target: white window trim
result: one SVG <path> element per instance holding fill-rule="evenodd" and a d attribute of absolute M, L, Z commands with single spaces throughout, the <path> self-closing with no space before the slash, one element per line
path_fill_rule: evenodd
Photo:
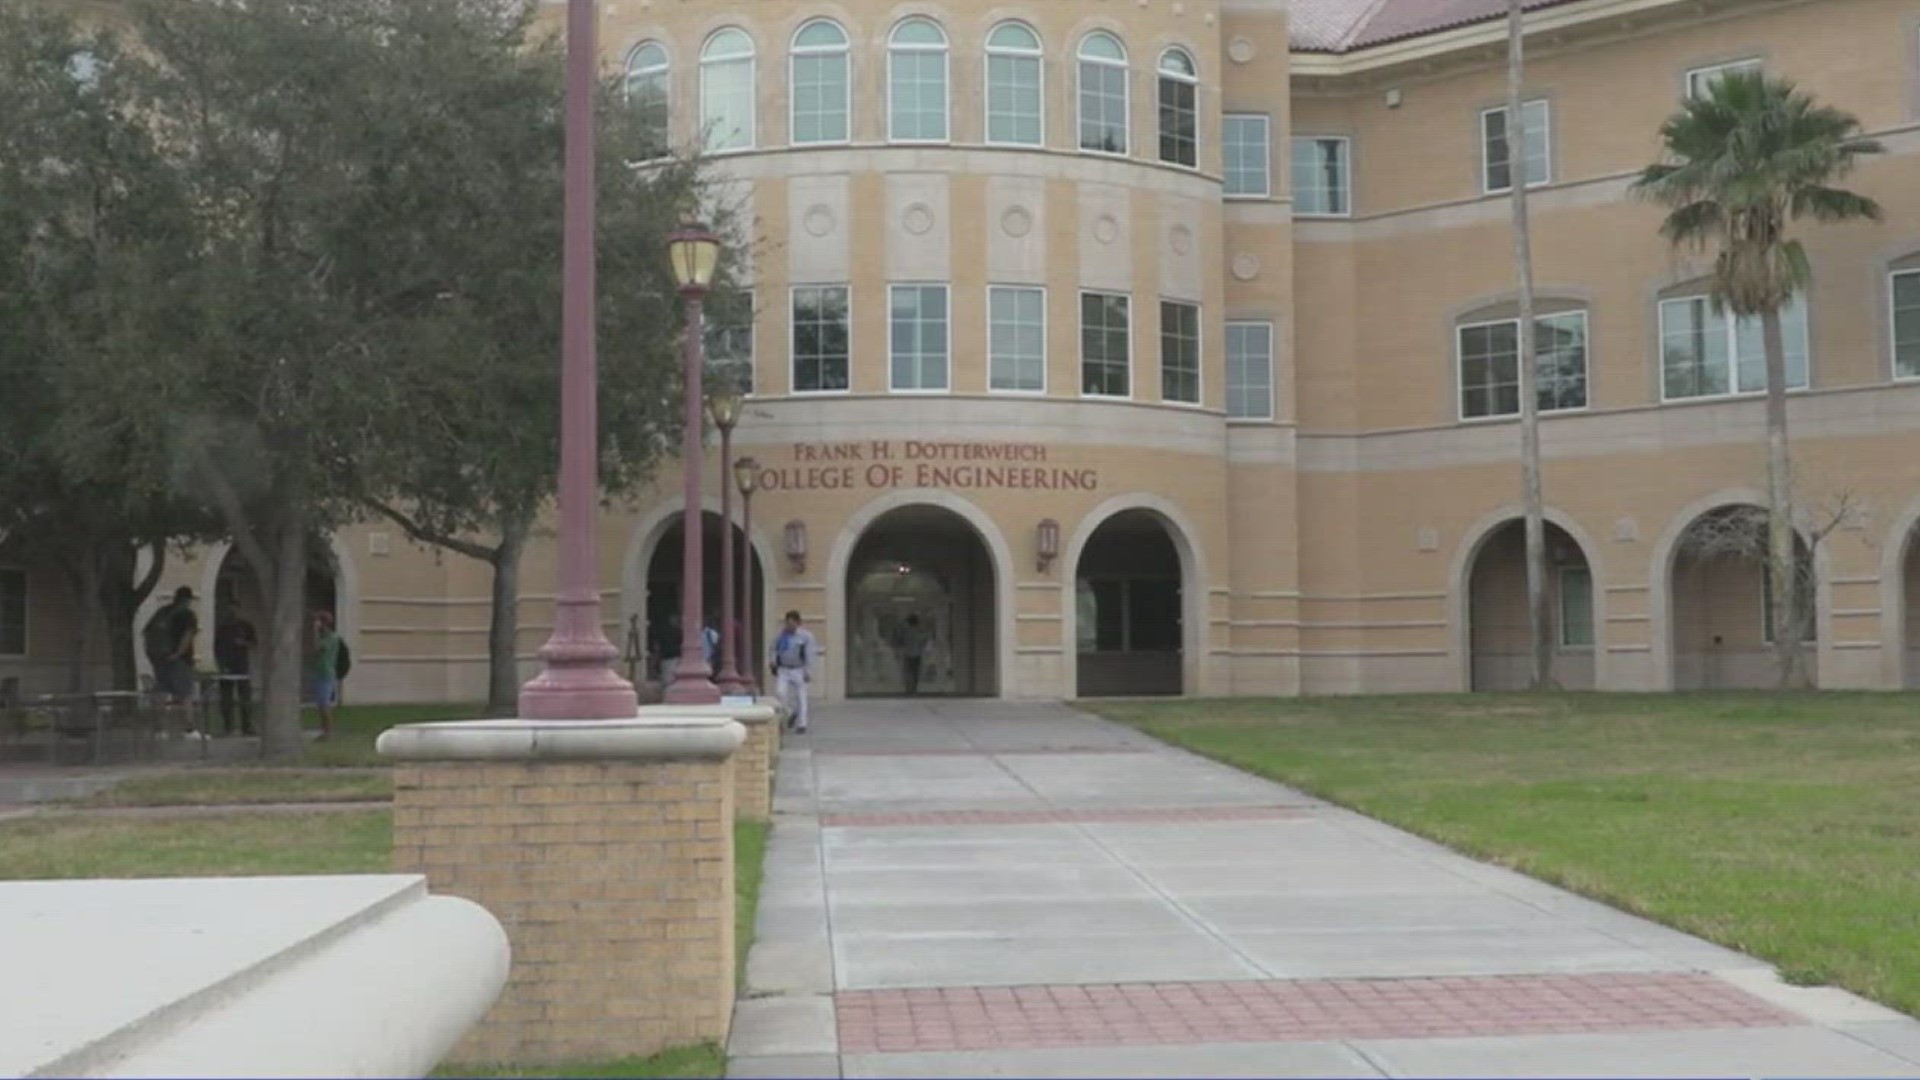
<path fill-rule="evenodd" d="M 648 38 L 637 43 L 628 51 L 621 81 L 621 96 L 623 105 L 631 106 L 631 84 L 636 75 L 649 75 L 658 74 L 664 76 L 666 116 L 665 144 L 656 155 L 640 160 L 659 161 L 672 156 L 673 128 L 674 124 L 673 59 L 671 51 L 665 42 L 656 38 Z M 639 53 L 650 45 L 659 50 L 663 58 L 660 64 L 636 71 L 632 63 Z"/>
<path fill-rule="evenodd" d="M 851 40 L 844 27 L 831 18 L 818 17 L 805 20 L 793 33 L 789 44 L 787 89 L 788 103 L 788 143 L 795 146 L 823 146 L 846 145 L 851 142 L 853 130 L 853 89 L 854 75 L 852 59 Z M 844 56 L 846 63 L 846 91 L 845 112 L 847 133 L 843 138 L 802 141 L 795 137 L 798 99 L 795 80 L 797 73 L 795 62 L 798 57 L 833 56 Z M 796 44 L 800 35 L 815 24 L 830 24 L 841 32 L 845 44 L 835 48 L 823 47 L 801 47 Z"/>
<path fill-rule="evenodd" d="M 887 326 L 888 338 L 887 358 L 888 388 L 890 394 L 914 396 L 952 394 L 953 372 L 953 303 L 952 288 L 948 283 L 936 281 L 889 282 L 888 289 Z M 895 291 L 902 288 L 921 289 L 938 288 L 945 294 L 947 305 L 945 340 L 945 385 L 935 388 L 911 387 L 903 388 L 894 384 L 894 366 L 893 317 L 892 302 Z"/>
<path fill-rule="evenodd" d="M 1161 347 L 1159 355 L 1162 378 L 1160 386 L 1159 404 L 1183 408 L 1204 408 L 1206 385 L 1205 376 L 1205 307 L 1198 301 L 1163 295 L 1158 298 L 1161 305 L 1172 304 L 1190 307 L 1195 310 L 1195 330 L 1196 398 L 1193 402 L 1168 399 L 1165 393 L 1165 355 L 1164 338 L 1166 330 L 1163 310 L 1160 326 Z"/>
<path fill-rule="evenodd" d="M 1463 424 L 1514 422 L 1520 418 L 1521 412 L 1469 417 L 1465 413 L 1463 334 L 1465 330 L 1510 324 L 1518 326 L 1519 318 L 1515 317 L 1454 323 L 1455 367 L 1454 393 L 1457 421 Z M 1593 367 L 1591 328 L 1588 308 L 1582 307 L 1569 310 L 1534 314 L 1535 322 L 1577 314 L 1581 320 L 1585 350 L 1587 386 L 1586 403 L 1578 407 L 1539 410 L 1538 415 L 1542 418 L 1581 414 L 1590 411 L 1592 404 L 1591 378 Z M 1536 329 L 1535 354 L 1536 363 L 1540 352 Z M 1537 371 L 1534 388 L 1537 398 L 1538 390 Z"/>
<path fill-rule="evenodd" d="M 1598 627 L 1594 623 L 1594 594 L 1597 588 L 1590 566 L 1559 566 L 1556 577 L 1557 587 L 1555 610 L 1557 626 L 1558 649 L 1576 654 L 1596 652 L 1599 635 Z M 1587 630 L 1595 640 L 1584 645 L 1568 641 L 1568 623 L 1566 607 L 1566 581 L 1568 574 L 1576 572 L 1586 574 L 1588 581 L 1588 602 L 1589 606 Z"/>
<path fill-rule="evenodd" d="M 1920 372 L 1910 375 L 1902 375 L 1899 370 L 1898 309 L 1897 285 L 1900 279 L 1910 277 L 1920 280 L 1920 268 L 1909 270 L 1889 271 L 1887 276 L 1888 318 L 1888 355 L 1891 380 L 1898 383 L 1909 383 L 1920 382 Z M 1811 355 L 1809 355 L 1809 384 L 1811 384 Z"/>
<path fill-rule="evenodd" d="M 1135 340 L 1138 320 L 1134 318 L 1131 293 L 1107 290 L 1082 288 L 1076 292 L 1075 330 L 1080 343 L 1076 351 L 1076 380 L 1080 398 L 1115 401 L 1135 401 L 1138 387 L 1136 368 L 1137 350 Z M 1127 377 L 1128 393 L 1124 395 L 1088 392 L 1085 388 L 1084 370 L 1087 359 L 1084 350 L 1084 298 L 1089 296 L 1122 297 L 1127 301 Z"/>
<path fill-rule="evenodd" d="M 1730 310 L 1714 312 L 1710 295 L 1705 293 L 1691 293 L 1656 299 L 1658 340 L 1655 357 L 1662 404 L 1685 404 L 1762 397 L 1766 392 L 1765 388 L 1747 391 L 1738 390 L 1737 318 Z M 1729 391 L 1717 394 L 1703 394 L 1675 397 L 1668 396 L 1665 372 L 1666 310 L 1668 304 L 1696 299 L 1706 301 L 1707 314 L 1721 319 L 1726 329 L 1729 370 Z M 1814 357 L 1811 347 L 1811 327 L 1812 315 L 1810 302 L 1803 296 L 1802 303 L 1808 310 L 1802 324 L 1801 345 L 1806 361 L 1806 386 L 1787 386 L 1787 394 L 1803 393 L 1813 388 Z"/>
<path fill-rule="evenodd" d="M 798 397 L 824 396 L 828 397 L 851 395 L 855 381 L 854 358 L 854 291 L 850 283 L 824 283 L 814 282 L 789 285 L 789 300 L 786 316 L 786 347 L 788 370 L 788 395 Z M 794 350 L 794 335 L 795 303 L 798 291 L 840 289 L 846 293 L 848 357 L 848 371 L 847 386 L 843 389 L 819 389 L 803 390 L 798 388 L 796 374 L 797 357 Z"/>
<path fill-rule="evenodd" d="M 696 142 L 706 154 L 716 156 L 750 152 L 758 148 L 758 84 L 758 49 L 750 34 L 737 25 L 717 28 L 704 39 L 697 60 L 696 85 L 698 93 L 698 105 L 695 116 L 700 128 Z M 708 91 L 706 74 L 710 68 L 745 60 L 749 92 L 747 96 L 746 141 L 743 146 L 715 149 L 708 144 L 710 133 L 707 128 L 707 111 Z M 709 58 L 705 52 L 713 39 L 729 30 L 737 31 L 747 38 L 749 49 L 744 56 Z"/>
<path fill-rule="evenodd" d="M 1223 379 L 1226 384 L 1226 397 L 1222 404 L 1229 424 L 1271 424 L 1276 422 L 1279 414 L 1277 398 L 1278 393 L 1277 350 L 1277 322 L 1271 319 L 1228 319 L 1225 324 L 1225 337 L 1223 341 Z M 1231 362 L 1230 340 L 1233 327 L 1263 326 L 1267 331 L 1267 347 L 1268 397 L 1266 414 L 1259 416 L 1233 416 L 1231 409 L 1232 388 L 1227 364 Z"/>
<path fill-rule="evenodd" d="M 1764 58 L 1757 56 L 1751 56 L 1745 58 L 1686 69 L 1682 84 L 1683 100 L 1690 100 L 1696 97 L 1695 84 L 1699 78 L 1738 69 L 1754 68 L 1764 71 Z"/>
<path fill-rule="evenodd" d="M 1354 172 L 1351 136 L 1304 133 L 1293 133 L 1289 138 L 1287 162 L 1289 185 L 1293 206 L 1293 216 L 1301 218 L 1334 220 L 1352 218 L 1354 204 L 1353 191 Z M 1299 208 L 1298 192 L 1292 191 L 1292 144 L 1295 139 L 1319 141 L 1336 141 L 1344 144 L 1342 186 L 1341 190 L 1344 209 L 1339 212 L 1303 211 Z"/>
<path fill-rule="evenodd" d="M 887 66 L 884 99 L 888 143 L 904 145 L 950 145 L 953 141 L 954 114 L 951 37 L 943 25 L 928 16 L 910 16 L 900 20 L 889 33 L 886 45 Z M 907 138 L 896 135 L 894 131 L 896 114 L 893 97 L 894 86 L 892 77 L 895 55 L 900 52 L 937 53 L 941 56 L 944 91 L 943 124 L 945 135 L 938 138 Z M 898 45 L 894 39 L 903 25 L 914 21 L 924 22 L 936 28 L 942 36 L 942 44 L 938 46 L 908 44 Z"/>
<path fill-rule="evenodd" d="M 1130 55 L 1117 34 L 1107 34 L 1121 45 L 1123 58 L 1118 61 L 1102 58 L 1085 56 L 1083 50 L 1086 38 L 1095 33 L 1108 33 L 1104 31 L 1092 31 L 1082 37 L 1074 55 L 1075 77 L 1074 140 L 1076 149 L 1079 153 L 1106 158 L 1127 158 L 1131 156 L 1131 128 L 1132 124 Z M 1085 147 L 1082 143 L 1082 126 L 1084 119 L 1084 65 L 1089 64 L 1117 68 L 1121 71 L 1123 118 L 1121 127 L 1122 145 L 1118 152 Z"/>
<path fill-rule="evenodd" d="M 991 146 L 1042 149 L 1047 146 L 1047 77 L 1044 39 L 1034 27 L 1021 20 L 1003 20 L 990 27 L 987 36 L 988 41 L 1003 26 L 1016 25 L 1025 29 L 1042 43 L 1037 51 L 1020 50 L 989 46 L 984 48 L 981 66 L 982 76 L 982 94 L 983 144 Z M 1030 59 L 1037 62 L 1039 74 L 1039 139 L 1033 143 L 999 140 L 992 138 L 991 87 L 991 62 L 995 56 L 1009 58 Z"/>
<path fill-rule="evenodd" d="M 1050 296 L 1046 286 L 999 283 L 987 285 L 986 321 L 987 365 L 986 380 L 989 393 L 1017 396 L 1042 397 L 1047 394 L 1050 383 L 1050 338 L 1052 327 Z M 997 388 L 993 386 L 992 362 L 993 308 L 992 296 L 995 291 L 1039 292 L 1042 305 L 1041 346 L 1041 385 L 1037 390 Z"/>
<path fill-rule="evenodd" d="M 1192 50 L 1180 45 L 1171 45 L 1162 51 L 1155 70 L 1155 89 L 1156 145 L 1164 133 L 1158 130 L 1160 110 L 1159 96 L 1162 80 L 1170 80 L 1194 87 L 1194 162 L 1190 164 L 1166 160 L 1160 156 L 1158 144 L 1155 149 L 1155 160 L 1159 164 L 1190 171 L 1199 171 L 1203 152 L 1201 86 L 1198 74 L 1199 65 Z M 1164 66 L 1165 57 L 1174 51 L 1183 55 L 1196 73 L 1191 76 L 1167 71 Z"/>
<path fill-rule="evenodd" d="M 1546 112 L 1546 120 L 1543 131 L 1546 177 L 1537 181 L 1526 181 L 1528 190 L 1550 186 L 1555 182 L 1552 105 L 1550 99 L 1538 98 L 1522 102 L 1522 111 L 1537 104 Z M 1479 117 L 1480 167 L 1483 195 L 1506 194 L 1512 192 L 1512 185 L 1494 187 L 1489 184 L 1491 163 L 1489 142 L 1486 126 L 1487 120 L 1493 113 L 1506 113 L 1506 105 L 1501 105 L 1480 110 Z M 1524 139 L 1520 141 L 1518 156 L 1510 123 L 1505 136 L 1509 151 L 1509 175 L 1524 174 L 1526 166 Z"/>
<path fill-rule="evenodd" d="M 16 573 L 20 576 L 23 603 L 22 638 L 23 650 L 17 653 L 0 652 L 0 658 L 12 660 L 25 660 L 31 655 L 33 642 L 32 591 L 31 578 L 24 567 L 10 564 L 0 564 L 0 572 Z"/>
<path fill-rule="evenodd" d="M 1273 193 L 1273 152 L 1271 115 L 1264 113 L 1229 112 L 1223 114 L 1223 145 L 1222 174 L 1223 198 L 1229 201 L 1269 200 Z M 1266 149 L 1266 167 L 1263 171 L 1265 182 L 1263 190 L 1258 193 L 1224 193 L 1226 169 L 1224 155 L 1227 142 L 1224 132 L 1226 122 L 1234 120 L 1259 120 L 1262 132 L 1262 142 Z"/>

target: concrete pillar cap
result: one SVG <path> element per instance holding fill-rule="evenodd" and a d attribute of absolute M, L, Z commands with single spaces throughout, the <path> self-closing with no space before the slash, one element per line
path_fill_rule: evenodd
<path fill-rule="evenodd" d="M 771 723 L 779 717 L 780 709 L 776 702 L 761 701 L 751 704 L 724 704 L 700 706 L 674 705 L 651 705 L 639 707 L 640 719 L 695 717 L 700 718 L 723 717 L 751 727 Z"/>
<path fill-rule="evenodd" d="M 465 721 L 403 725 L 381 733 L 375 746 L 381 756 L 405 762 L 502 761 L 648 761 L 725 760 L 746 740 L 745 728 L 726 715 L 690 715 L 684 709 L 616 721 L 542 721 L 515 719 Z"/>

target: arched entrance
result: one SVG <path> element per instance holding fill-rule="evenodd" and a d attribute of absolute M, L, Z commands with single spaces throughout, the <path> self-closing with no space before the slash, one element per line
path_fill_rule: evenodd
<path fill-rule="evenodd" d="M 1515 519 L 1498 526 L 1484 536 L 1473 556 L 1467 582 L 1467 618 L 1470 660 L 1470 688 L 1477 693 L 1528 690 L 1532 667 L 1525 553 L 1525 521 Z M 1599 635 L 1595 574 L 1580 544 L 1563 527 L 1548 521 L 1545 529 L 1547 573 L 1546 586 L 1554 648 L 1553 679 L 1564 690 L 1590 690 L 1596 686 L 1596 645 Z"/>
<path fill-rule="evenodd" d="M 931 505 L 910 505 L 883 513 L 859 536 L 846 567 L 846 684 L 848 697 L 923 696 L 997 696 L 999 685 L 995 570 L 986 542 L 970 523 L 953 511 Z"/>
<path fill-rule="evenodd" d="M 254 570 L 238 546 L 229 544 L 214 565 L 210 591 L 213 598 L 211 611 L 203 610 L 202 660 L 213 661 L 213 642 L 220 626 L 232 617 L 252 624 L 261 643 L 253 659 L 253 670 L 257 679 L 264 656 L 268 607 Z M 301 618 L 301 656 L 309 656 L 315 644 L 311 614 L 323 611 L 333 615 L 337 632 L 353 646 L 357 628 L 346 568 L 334 543 L 324 536 L 312 536 L 308 542 Z M 303 678 L 301 691 L 304 696 L 308 689 Z M 343 683 L 340 694 L 345 698 L 347 689 Z"/>
<path fill-rule="evenodd" d="M 1689 522 L 1675 546 L 1668 584 L 1671 607 L 1672 682 L 1675 690 L 1764 689 L 1778 685 L 1778 672 L 1772 649 L 1772 584 L 1767 565 L 1767 511 L 1755 505 L 1729 505 L 1704 512 Z M 1804 668 L 1810 679 L 1817 674 L 1816 578 L 1813 559 L 1804 537 L 1796 536 L 1797 564 L 1794 587 L 1799 591 Z"/>
<path fill-rule="evenodd" d="M 1083 546 L 1075 570 L 1075 643 L 1078 693 L 1079 697 L 1177 695 L 1185 691 L 1186 633 L 1182 561 L 1172 533 L 1159 514 L 1149 510 L 1129 508 L 1103 521 Z"/>
<path fill-rule="evenodd" d="M 622 642 L 623 661 L 632 677 L 658 682 L 663 648 L 677 655 L 679 649 L 685 533 L 683 515 L 676 512 L 663 526 L 646 561 L 644 600 L 629 617 Z M 767 683 L 763 662 L 767 621 L 764 569 L 758 552 L 752 550 L 738 524 L 733 524 L 733 556 L 737 569 L 744 549 L 750 552 L 747 598 L 751 604 L 747 626 L 737 630 L 736 653 L 744 669 L 741 674 L 758 674 L 763 685 Z M 716 631 L 721 627 L 721 515 L 708 511 L 703 514 L 702 593 L 707 615 Z M 742 602 L 737 593 L 734 600 L 736 614 Z"/>
<path fill-rule="evenodd" d="M 1897 588 L 1899 600 L 1896 606 L 1899 616 L 1897 644 L 1900 676 L 1898 686 L 1904 689 L 1920 689 L 1920 526 L 1909 527 L 1901 538 Z"/>

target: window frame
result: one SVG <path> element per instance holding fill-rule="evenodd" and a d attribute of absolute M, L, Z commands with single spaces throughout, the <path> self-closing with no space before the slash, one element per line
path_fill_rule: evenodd
<path fill-rule="evenodd" d="M 1269 424 L 1278 420 L 1279 412 L 1277 405 L 1278 383 L 1276 367 L 1277 323 L 1272 319 L 1228 319 L 1225 324 L 1223 343 L 1223 377 L 1225 384 L 1224 408 L 1229 424 Z M 1234 392 L 1232 339 L 1235 328 L 1259 327 L 1265 330 L 1267 346 L 1265 355 L 1267 377 L 1266 412 L 1262 415 L 1236 415 L 1233 410 Z"/>
<path fill-rule="evenodd" d="M 1115 33 L 1097 29 L 1088 32 L 1081 37 L 1074 54 L 1075 72 L 1075 144 L 1078 152 L 1109 158 L 1127 158 L 1131 156 L 1131 58 L 1124 41 Z M 1089 64 L 1118 69 L 1121 74 L 1121 90 L 1122 122 L 1120 126 L 1122 145 L 1118 151 L 1086 146 L 1084 138 L 1085 100 L 1085 67 Z M 1087 56 L 1084 51 L 1087 42 L 1097 35 L 1107 37 L 1119 47 L 1122 55 L 1121 60 Z"/>
<path fill-rule="evenodd" d="M 1198 171 L 1200 167 L 1202 143 L 1199 65 L 1191 50 L 1176 44 L 1163 49 L 1155 67 L 1155 75 L 1156 157 L 1158 163 L 1186 170 Z M 1165 153 L 1167 134 L 1165 128 L 1166 86 L 1169 82 L 1188 87 L 1192 93 L 1192 163 L 1168 158 Z M 1175 54 L 1183 58 L 1193 74 L 1172 72 L 1167 69 L 1167 59 Z"/>
<path fill-rule="evenodd" d="M 1453 329 L 1455 348 L 1455 401 L 1457 423 L 1468 424 L 1510 422 L 1518 419 L 1522 413 L 1518 407 L 1514 413 L 1491 413 L 1480 416 L 1469 416 L 1466 412 L 1466 385 L 1464 381 L 1465 352 L 1463 339 L 1465 331 L 1512 324 L 1517 329 L 1520 317 L 1516 316 L 1455 322 Z M 1590 410 L 1592 406 L 1591 377 L 1593 366 L 1590 309 L 1583 305 L 1566 310 L 1534 314 L 1536 324 L 1535 359 L 1537 365 L 1541 351 L 1538 347 L 1538 324 L 1545 320 L 1577 315 L 1582 322 L 1584 401 L 1580 406 L 1556 408 L 1538 408 L 1538 415 L 1542 417 L 1579 414 Z M 1540 388 L 1537 370 L 1533 388 L 1537 399 Z M 1516 355 L 1516 376 L 1518 378 L 1520 358 Z M 1518 389 L 1516 385 L 1516 401 L 1518 405 Z"/>
<path fill-rule="evenodd" d="M 1684 72 L 1682 82 L 1682 100 L 1695 100 L 1701 95 L 1697 83 L 1701 78 L 1729 71 L 1753 68 L 1765 72 L 1765 58 L 1756 55 L 1734 60 L 1687 68 Z"/>
<path fill-rule="evenodd" d="M 1051 317 L 1049 289 L 1045 286 L 1002 283 L 989 283 L 987 287 L 986 318 L 986 335 L 987 385 L 989 394 L 1004 394 L 1022 396 L 1046 396 L 1050 383 L 1050 347 Z M 996 292 L 1014 292 L 1037 293 L 1041 299 L 1040 370 L 1040 385 L 1037 389 L 1003 388 L 994 386 L 993 351 L 994 317 L 993 299 Z"/>
<path fill-rule="evenodd" d="M 788 395 L 793 396 L 838 396 L 852 394 L 854 382 L 854 291 L 850 283 L 806 283 L 790 285 L 786 324 L 788 364 Z M 847 355 L 847 386 L 843 388 L 826 388 L 800 389 L 797 374 L 797 363 L 799 359 L 795 346 L 797 295 L 803 291 L 823 291 L 836 289 L 845 294 Z"/>
<path fill-rule="evenodd" d="M 887 297 L 887 352 L 888 390 L 889 394 L 925 396 L 930 395 L 951 394 L 953 381 L 953 291 L 950 283 L 935 281 L 888 282 Z M 901 387 L 895 383 L 894 294 L 901 289 L 925 290 L 939 289 L 945 301 L 944 332 L 942 346 L 944 379 L 941 387 Z M 917 323 L 925 321 L 924 312 L 916 315 Z M 849 364 L 853 350 L 849 347 Z"/>
<path fill-rule="evenodd" d="M 1514 154 L 1514 141 L 1510 124 L 1504 127 L 1502 136 L 1508 147 L 1509 182 L 1506 186 L 1494 187 L 1490 173 L 1492 165 L 1490 137 L 1486 124 L 1492 115 L 1506 113 L 1508 107 L 1504 104 L 1481 109 L 1479 113 L 1480 164 L 1482 195 L 1511 194 L 1513 177 L 1516 171 L 1524 176 L 1527 160 L 1526 147 L 1522 138 L 1518 159 Z M 1555 182 L 1552 103 L 1550 98 L 1537 98 L 1522 101 L 1522 113 L 1537 105 L 1546 115 L 1541 131 L 1545 177 L 1539 180 L 1525 180 L 1528 190 L 1550 186 Z"/>
<path fill-rule="evenodd" d="M 1047 82 L 1045 40 L 1034 26 L 1020 19 L 1003 19 L 988 29 L 982 51 L 982 117 L 983 121 L 982 140 L 984 145 L 1000 147 L 1043 148 L 1047 145 Z M 993 135 L 993 60 L 997 58 L 1032 61 L 1038 73 L 1038 139 L 1033 142 L 998 140 Z M 1033 36 L 1038 45 L 1033 52 L 991 45 L 993 37 L 1002 29 L 1011 26 L 1021 28 Z"/>
<path fill-rule="evenodd" d="M 1135 362 L 1134 336 L 1136 332 L 1136 321 L 1132 317 L 1132 293 L 1098 289 L 1082 288 L 1077 291 L 1077 305 L 1075 327 L 1079 340 L 1077 351 L 1077 383 L 1080 397 L 1086 399 L 1116 401 L 1131 401 L 1136 398 L 1134 393 L 1136 381 L 1133 377 Z M 1086 319 L 1086 298 L 1091 296 L 1120 298 L 1126 302 L 1126 374 L 1127 392 L 1123 394 L 1096 393 L 1087 391 L 1085 377 L 1088 358 L 1085 345 Z"/>
<path fill-rule="evenodd" d="M 852 43 L 851 36 L 839 22 L 829 17 L 822 16 L 807 19 L 795 29 L 789 40 L 787 92 L 788 100 L 788 144 L 795 146 L 824 146 L 847 145 L 853 140 L 853 90 Z M 796 60 L 802 57 L 822 57 L 838 55 L 844 64 L 845 101 L 842 107 L 846 133 L 838 139 L 816 139 L 802 140 L 797 137 L 798 104 Z M 829 25 L 841 33 L 842 43 L 838 48 L 798 45 L 799 36 L 814 25 Z"/>
<path fill-rule="evenodd" d="M 1912 278 L 1920 285 L 1920 266 L 1905 270 L 1893 269 L 1887 272 L 1888 301 L 1889 355 L 1891 380 L 1897 383 L 1906 383 L 1920 381 L 1920 337 L 1914 340 L 1914 356 L 1915 368 L 1912 374 L 1900 374 L 1900 355 L 1899 318 L 1901 311 L 1898 296 L 1899 281 L 1903 278 Z M 1808 365 L 1808 380 L 1811 385 L 1811 356 L 1809 352 Z M 1920 307 L 1915 307 L 1916 318 L 1920 318 Z"/>
<path fill-rule="evenodd" d="M 1556 598 L 1557 648 L 1563 651 L 1578 652 L 1592 652 L 1598 649 L 1598 631 L 1594 620 L 1595 608 L 1594 600 L 1595 584 L 1591 566 L 1584 564 L 1577 566 L 1568 565 L 1558 567 L 1556 577 Z M 1580 574 L 1585 576 L 1587 581 L 1587 618 L 1584 624 L 1584 630 L 1591 640 L 1584 642 L 1570 641 L 1568 632 L 1571 625 L 1568 620 L 1566 599 L 1567 593 L 1566 581 L 1570 574 Z"/>
<path fill-rule="evenodd" d="M 21 649 L 17 652 L 4 651 L 4 642 L 0 642 L 0 658 L 11 660 L 25 660 L 31 655 L 33 642 L 32 591 L 31 576 L 24 566 L 0 563 L 0 576 L 17 574 L 20 584 L 20 593 L 22 614 L 20 639 Z"/>
<path fill-rule="evenodd" d="M 1227 112 L 1222 114 L 1222 190 L 1224 199 L 1234 201 L 1271 200 L 1273 193 L 1273 169 L 1272 116 L 1266 113 Z M 1227 148 L 1232 142 L 1227 133 L 1227 128 L 1236 121 L 1259 120 L 1261 131 L 1261 144 L 1264 148 L 1262 176 L 1263 188 L 1259 193 L 1229 191 L 1228 179 L 1234 173 L 1227 160 Z"/>
<path fill-rule="evenodd" d="M 1289 135 L 1289 154 L 1288 161 L 1289 189 L 1293 216 L 1297 218 L 1337 219 L 1350 219 L 1354 213 L 1352 136 L 1300 133 Z M 1300 208 L 1300 193 L 1293 181 L 1293 145 L 1300 141 L 1320 142 L 1325 141 L 1337 142 L 1342 145 L 1342 172 L 1340 192 L 1342 196 L 1343 208 L 1340 212 L 1304 211 Z"/>
<path fill-rule="evenodd" d="M 934 18 L 924 15 L 909 15 L 898 20 L 889 32 L 885 48 L 887 57 L 886 84 L 884 96 L 886 143 L 902 145 L 950 145 L 953 141 L 953 114 L 952 39 L 945 27 Z M 896 57 L 901 52 L 921 54 L 936 53 L 940 55 L 942 87 L 941 135 L 936 138 L 907 138 L 895 133 L 897 113 L 895 98 L 894 70 Z M 898 43 L 897 39 L 903 28 L 916 23 L 923 23 L 934 28 L 941 35 L 941 44 L 937 46 Z"/>
<path fill-rule="evenodd" d="M 1739 390 L 1738 317 L 1730 309 L 1715 312 L 1710 294 L 1705 292 L 1689 292 L 1656 298 L 1656 323 L 1655 374 L 1659 383 L 1660 405 L 1667 405 L 1744 399 L 1764 396 L 1767 389 Z M 1706 315 L 1722 320 L 1727 336 L 1728 390 L 1723 393 L 1669 396 L 1665 347 L 1667 339 L 1668 304 L 1697 301 L 1703 302 Z M 1801 330 L 1801 344 L 1805 362 L 1805 385 L 1785 387 L 1788 394 L 1804 392 L 1813 388 L 1812 318 L 1811 305 L 1805 294 L 1795 294 L 1805 309 Z"/>
<path fill-rule="evenodd" d="M 732 24 L 714 29 L 703 41 L 697 57 L 698 106 L 696 113 L 700 126 L 699 143 L 708 155 L 720 155 L 750 152 L 758 149 L 758 47 L 751 34 L 742 27 Z M 743 145 L 720 148 L 712 145 L 712 131 L 709 125 L 708 104 L 712 97 L 708 81 L 710 72 L 722 66 L 743 63 L 747 74 L 745 141 Z M 737 33 L 747 41 L 746 54 L 711 58 L 707 53 L 716 39 L 729 32 Z"/>
<path fill-rule="evenodd" d="M 644 160 L 658 160 L 672 156 L 673 96 L 672 76 L 673 66 L 672 53 L 664 41 L 653 37 L 637 42 L 628 52 L 623 69 L 621 84 L 622 103 L 626 107 L 632 109 L 632 88 L 636 77 L 658 75 L 662 81 L 662 101 L 665 111 L 661 132 L 661 145 L 657 154 Z M 661 58 L 659 65 L 636 71 L 634 64 L 640 53 L 649 48 L 657 49 Z"/>
<path fill-rule="evenodd" d="M 1205 385 L 1204 380 L 1204 340 L 1205 336 L 1204 309 L 1200 302 L 1162 295 L 1159 299 L 1159 335 L 1160 347 L 1159 358 L 1161 379 L 1159 403 L 1185 408 L 1204 408 Z M 1169 397 L 1167 393 L 1167 343 L 1168 329 L 1167 314 L 1170 307 L 1189 308 L 1193 313 L 1193 359 L 1194 399 L 1190 401 Z"/>

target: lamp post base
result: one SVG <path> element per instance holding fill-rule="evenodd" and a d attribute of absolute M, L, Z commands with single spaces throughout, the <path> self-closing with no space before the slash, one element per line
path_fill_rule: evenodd
<path fill-rule="evenodd" d="M 664 687 L 663 700 L 667 705 L 718 705 L 722 699 L 722 691 L 710 677 L 710 672 L 703 663 L 690 665 L 683 661 L 673 681 Z"/>

